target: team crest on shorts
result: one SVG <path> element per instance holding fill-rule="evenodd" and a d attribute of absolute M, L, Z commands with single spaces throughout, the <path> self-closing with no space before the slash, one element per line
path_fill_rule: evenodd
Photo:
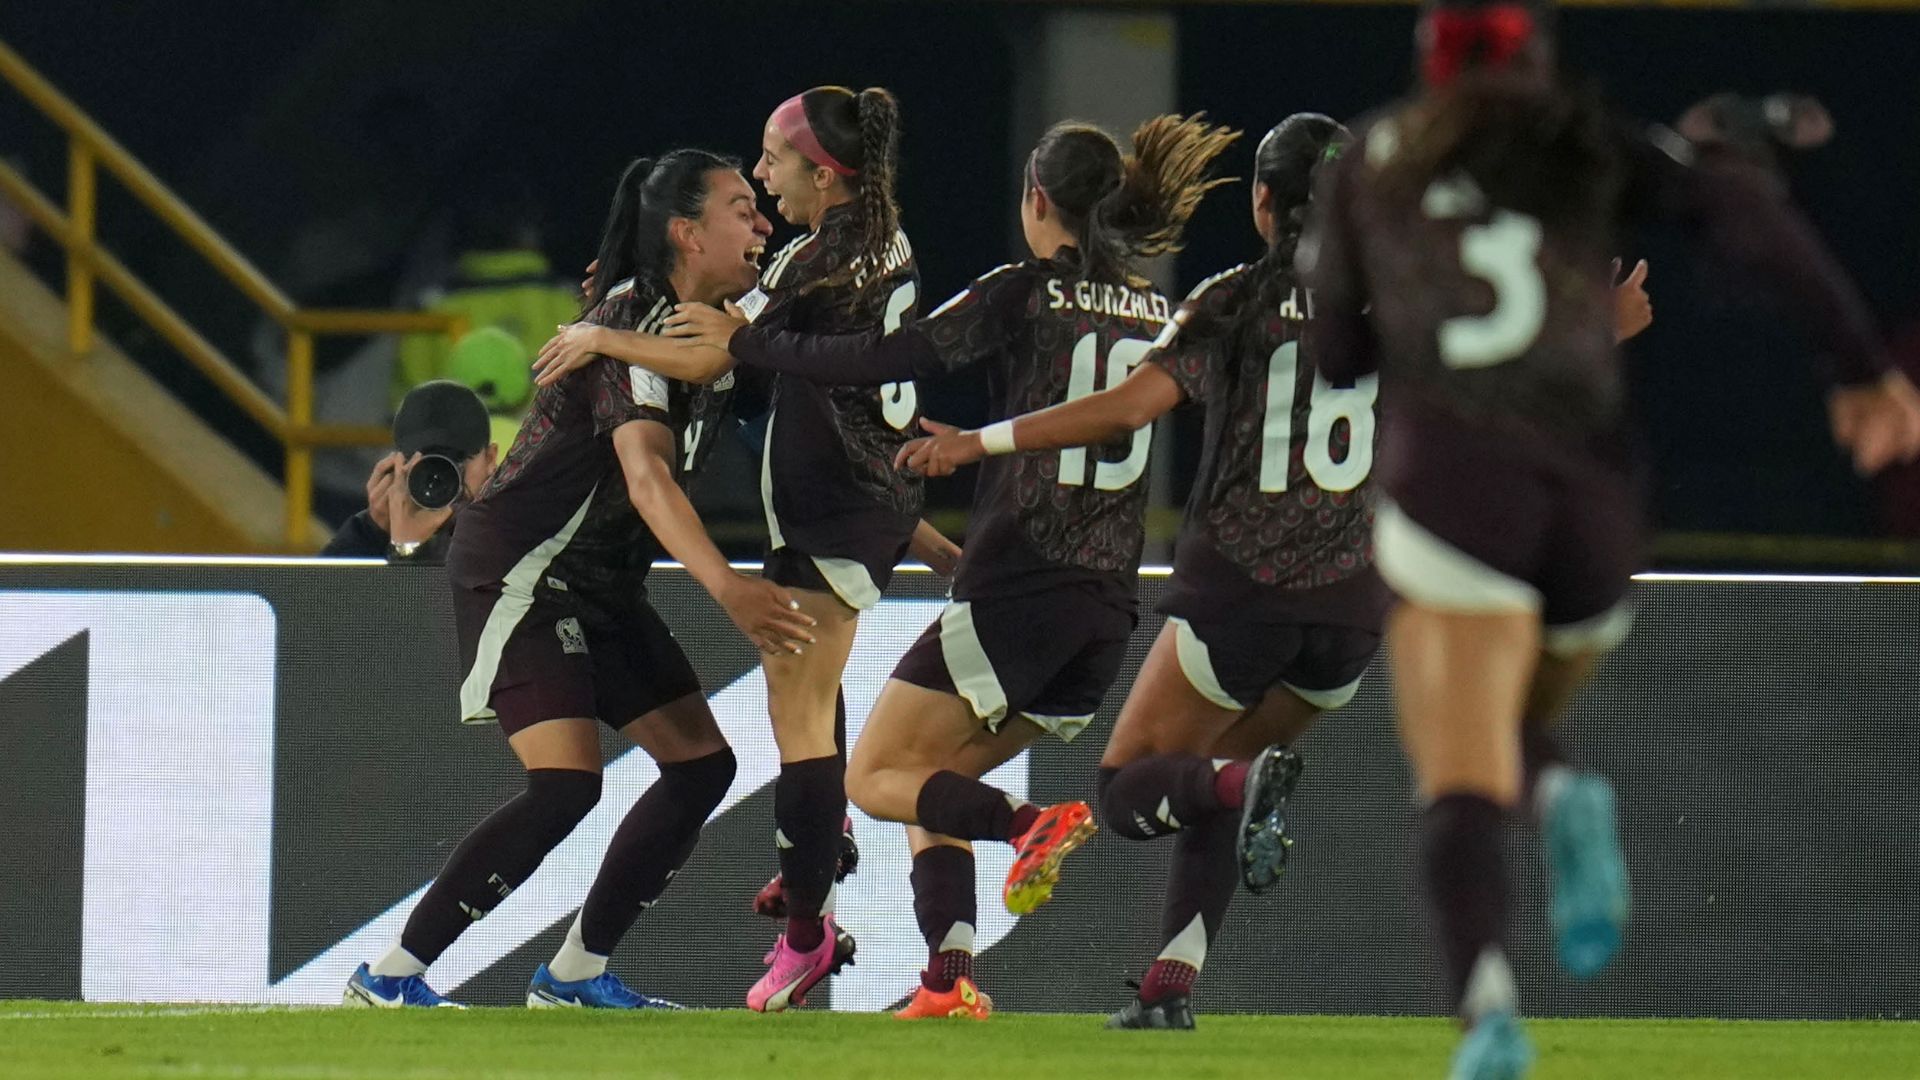
<path fill-rule="evenodd" d="M 564 652 L 568 654 L 585 654 L 589 651 L 582 628 L 576 617 L 566 617 L 556 622 L 555 627 Z"/>

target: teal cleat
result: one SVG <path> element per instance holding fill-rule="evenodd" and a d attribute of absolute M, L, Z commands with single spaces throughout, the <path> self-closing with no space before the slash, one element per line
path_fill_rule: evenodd
<path fill-rule="evenodd" d="M 1522 1080 L 1530 1070 L 1534 1055 L 1533 1048 L 1512 1011 L 1501 1010 L 1484 1014 L 1463 1037 L 1452 1060 L 1448 1080 Z"/>
<path fill-rule="evenodd" d="M 1551 780 L 1545 795 L 1542 823 L 1552 884 L 1551 920 L 1561 965 L 1576 978 L 1591 979 L 1607 966 L 1620 949 L 1630 907 L 1629 882 L 1618 836 L 1614 792 L 1609 782 L 1596 774 L 1567 770 Z"/>

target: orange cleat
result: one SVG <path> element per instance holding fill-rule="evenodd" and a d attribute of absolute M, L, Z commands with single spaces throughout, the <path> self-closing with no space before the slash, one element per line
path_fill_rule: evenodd
<path fill-rule="evenodd" d="M 1007 910 L 1016 915 L 1028 914 L 1049 900 L 1059 876 L 1059 866 L 1064 857 L 1086 842 L 1096 831 L 1089 805 L 1081 800 L 1047 807 L 1028 831 L 1017 839 L 1017 856 L 1007 876 L 1003 896 Z"/>
<path fill-rule="evenodd" d="M 909 1003 L 894 1014 L 895 1019 L 906 1020 L 931 1019 L 969 1019 L 979 1021 L 988 1020 L 993 1008 L 991 998 L 979 990 L 971 978 L 960 977 L 952 989 L 944 992 L 931 990 L 923 984 L 919 986 Z"/>

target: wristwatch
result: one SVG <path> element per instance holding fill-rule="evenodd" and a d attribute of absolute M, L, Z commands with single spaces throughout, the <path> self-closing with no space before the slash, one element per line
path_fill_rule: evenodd
<path fill-rule="evenodd" d="M 409 559 L 415 556 L 424 545 L 425 541 L 402 541 L 398 542 L 390 542 L 388 552 L 390 558 Z"/>

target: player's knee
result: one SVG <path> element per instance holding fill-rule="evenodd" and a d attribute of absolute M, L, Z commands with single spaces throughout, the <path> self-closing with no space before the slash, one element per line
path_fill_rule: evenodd
<path fill-rule="evenodd" d="M 674 783 L 683 806 L 700 809 L 703 815 L 708 814 L 722 802 L 737 773 L 737 759 L 730 747 L 722 746 L 719 750 L 694 759 L 661 765 L 662 779 Z"/>
<path fill-rule="evenodd" d="M 884 796 L 879 771 L 864 764 L 857 757 L 848 766 L 845 775 L 845 790 L 848 800 L 871 816 L 893 821 L 898 815 L 881 813 L 880 801 Z"/>
<path fill-rule="evenodd" d="M 527 798 L 537 809 L 541 823 L 556 836 L 562 838 L 573 830 L 599 802 L 602 789 L 602 776 L 597 772 L 574 769 L 535 769 L 528 772 Z"/>
<path fill-rule="evenodd" d="M 1130 792 L 1125 768 L 1102 767 L 1099 771 L 1097 798 L 1098 809 L 1108 828 L 1118 835 L 1133 840 L 1151 840 L 1158 834 L 1147 830 L 1145 819 L 1136 812 L 1135 801 Z"/>

